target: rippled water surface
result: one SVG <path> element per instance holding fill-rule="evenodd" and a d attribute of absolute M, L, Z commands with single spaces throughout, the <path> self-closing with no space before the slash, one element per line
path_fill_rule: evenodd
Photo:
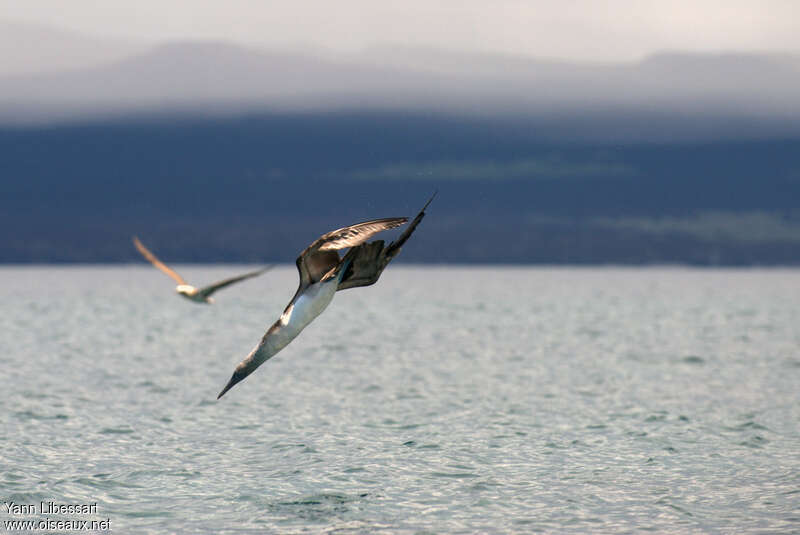
<path fill-rule="evenodd" d="M 800 531 L 800 270 L 749 270 L 497 268 L 420 268 L 392 265 L 375 286 L 339 292 L 330 307 L 287 348 L 219 401 L 215 399 L 238 361 L 248 353 L 293 295 L 298 280 L 293 267 L 283 267 L 219 293 L 215 306 L 195 305 L 173 294 L 171 281 L 148 266 L 0 268 L 0 502 L 97 504 L 97 514 L 79 518 L 106 519 L 115 533 L 336 533 L 725 532 L 729 533 Z M 179 271 L 190 280 L 203 283 L 240 271 L 243 266 L 184 266 Z M 2 504 L 0 519 L 78 518 L 74 515 L 13 514 Z"/>

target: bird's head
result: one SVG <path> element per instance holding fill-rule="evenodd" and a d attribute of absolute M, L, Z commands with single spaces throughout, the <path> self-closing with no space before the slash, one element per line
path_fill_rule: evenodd
<path fill-rule="evenodd" d="M 176 286 L 176 292 L 180 294 L 185 296 L 190 297 L 196 294 L 198 290 L 194 287 L 190 285 L 186 284 L 180 284 Z"/>

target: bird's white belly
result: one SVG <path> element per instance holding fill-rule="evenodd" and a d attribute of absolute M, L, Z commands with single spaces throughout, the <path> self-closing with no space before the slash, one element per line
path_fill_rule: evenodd
<path fill-rule="evenodd" d="M 293 338 L 306 326 L 314 320 L 319 314 L 325 310 L 332 300 L 337 288 L 337 280 L 328 281 L 314 284 L 308 287 L 305 292 L 298 297 L 293 304 L 281 317 L 281 322 L 284 326 L 287 335 Z"/>

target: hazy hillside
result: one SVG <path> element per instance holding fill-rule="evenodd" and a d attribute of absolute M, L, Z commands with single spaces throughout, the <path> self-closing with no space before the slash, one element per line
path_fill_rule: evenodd
<path fill-rule="evenodd" d="M 133 51 L 130 45 L 25 27 L 0 36 L 0 59 L 19 47 L 19 64 L 0 71 L 0 262 L 85 262 L 138 260 L 129 238 L 136 233 L 173 261 L 288 261 L 322 232 L 363 219 L 413 214 L 435 189 L 441 191 L 420 234 L 403 254 L 403 261 L 450 262 L 689 263 L 693 264 L 800 264 L 800 58 L 790 54 L 659 54 L 631 64 L 574 63 L 516 56 L 382 45 L 351 55 L 263 50 L 216 42 L 170 43 Z M 21 48 L 26 39 L 36 41 L 37 47 Z"/>
<path fill-rule="evenodd" d="M 161 45 L 145 53 L 97 67 L 37 75 L 7 76 L 0 79 L 0 120 L 22 122 L 143 112 L 244 113 L 285 110 L 370 110 L 429 111 L 486 117 L 494 115 L 549 117 L 601 115 L 647 123 L 650 115 L 673 117 L 685 114 L 689 128 L 708 119 L 722 123 L 730 117 L 756 121 L 755 128 L 769 123 L 772 132 L 796 131 L 800 115 L 800 64 L 796 56 L 768 54 L 731 54 L 709 55 L 663 54 L 632 64 L 580 64 L 504 56 L 383 47 L 346 58 L 245 48 L 225 43 L 199 42 Z"/>

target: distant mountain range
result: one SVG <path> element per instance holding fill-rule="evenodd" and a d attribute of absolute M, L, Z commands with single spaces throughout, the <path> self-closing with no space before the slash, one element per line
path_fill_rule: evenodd
<path fill-rule="evenodd" d="M 706 265 L 800 264 L 800 58 L 790 54 L 659 54 L 631 64 L 584 64 L 491 54 L 380 45 L 350 57 L 322 52 L 270 51 L 224 43 L 177 43 L 153 46 L 91 38 L 38 28 L 4 33 L 0 23 L 0 60 L 20 56 L 0 65 L 0 262 L 97 262 L 142 261 L 129 240 L 136 233 L 170 262 L 290 262 L 305 245 L 327 230 L 371 218 L 414 214 L 435 189 L 441 192 L 400 261 L 502 263 L 686 263 Z"/>
<path fill-rule="evenodd" d="M 796 129 L 800 118 L 800 55 L 756 53 L 697 54 L 662 53 L 631 64 L 571 63 L 497 54 L 461 52 L 398 46 L 375 47 L 356 55 L 342 56 L 256 49 L 220 42 L 193 42 L 164 44 L 121 57 L 122 51 L 136 48 L 129 44 L 99 45 L 90 39 L 56 33 L 49 37 L 40 29 L 35 30 L 45 51 L 57 45 L 66 50 L 104 50 L 108 61 L 101 61 L 102 54 L 87 55 L 87 63 L 67 69 L 63 63 L 47 68 L 43 59 L 38 73 L 0 72 L 0 121 L 21 123 L 140 113 L 238 114 L 277 111 L 383 110 L 432 112 L 476 116 L 568 118 L 621 118 L 648 124 L 653 117 L 685 117 L 689 130 L 710 119 L 723 127 L 728 117 L 752 121 L 754 127 L 783 132 Z M 8 57 L 8 39 L 23 39 L 19 30 L 13 36 L 0 38 Z"/>

